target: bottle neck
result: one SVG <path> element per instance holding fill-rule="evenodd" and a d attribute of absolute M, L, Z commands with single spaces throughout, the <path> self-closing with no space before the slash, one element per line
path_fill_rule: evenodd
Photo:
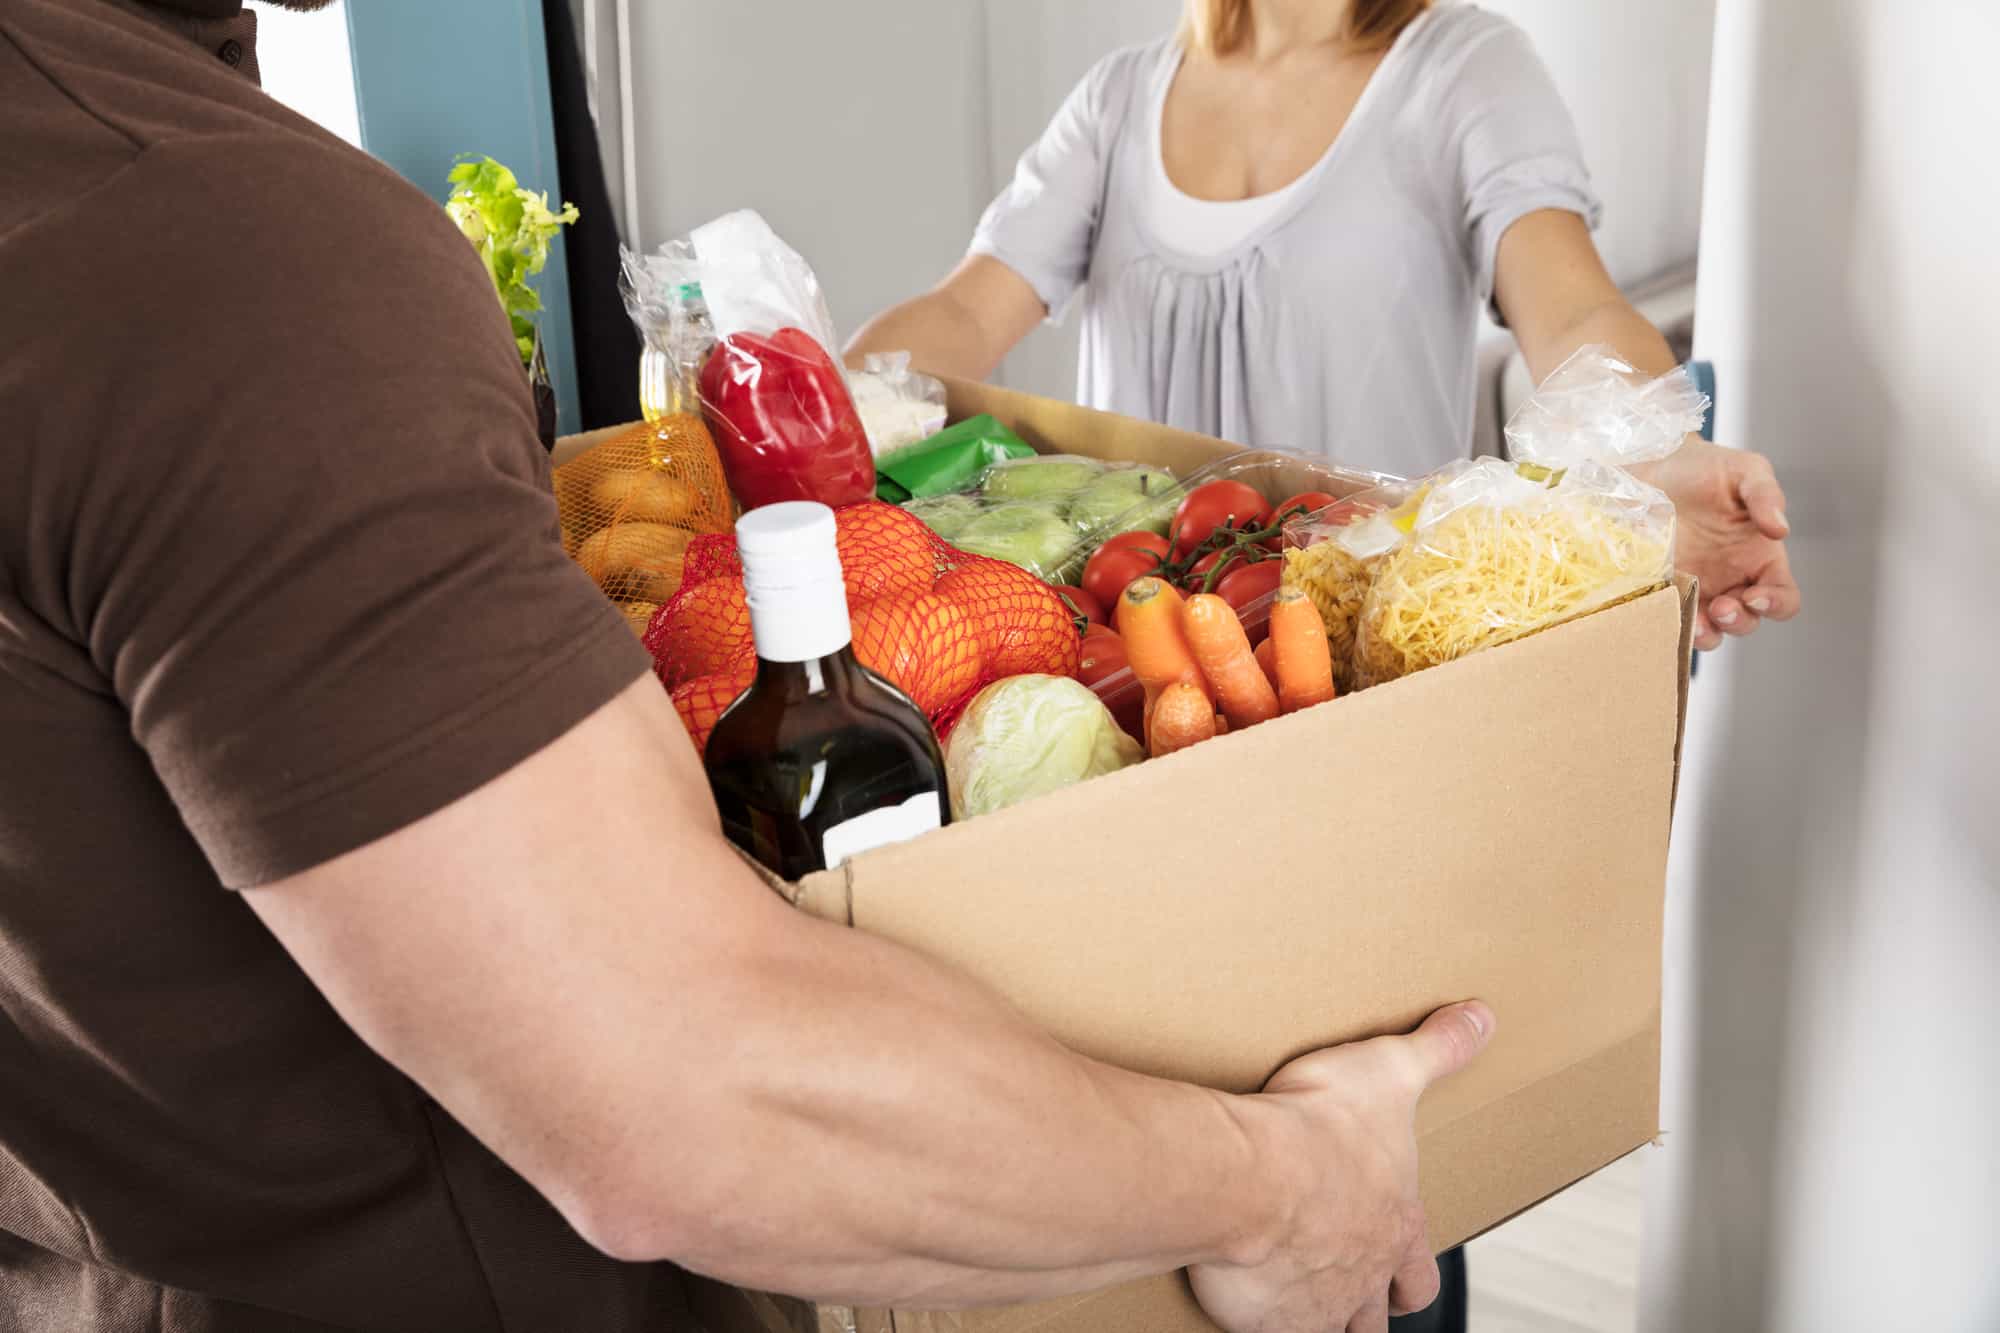
<path fill-rule="evenodd" d="M 774 664 L 812 664 L 845 652 L 851 643 L 851 624 L 844 588 L 835 565 L 835 578 L 806 580 L 777 587 L 761 586 L 757 579 L 748 579 L 746 589 L 757 656 L 762 662 Z"/>
<path fill-rule="evenodd" d="M 766 694 L 775 694 L 788 702 L 831 693 L 844 693 L 852 688 L 852 680 L 860 668 L 848 645 L 827 656 L 805 661 L 774 661 L 760 658 L 753 688 Z"/>

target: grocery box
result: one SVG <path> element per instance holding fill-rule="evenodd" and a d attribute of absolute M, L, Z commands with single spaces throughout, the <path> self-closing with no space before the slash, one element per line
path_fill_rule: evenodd
<path fill-rule="evenodd" d="M 1499 1035 L 1473 1068 L 1431 1088 L 1418 1108 L 1422 1193 L 1439 1251 L 1479 1234 L 1652 1140 L 1657 1133 L 1662 899 L 1690 650 L 1693 588 L 1683 583 L 1530 637 L 894 846 L 778 890 L 804 912 L 900 941 L 981 979 L 1072 1049 L 1135 1070 L 1249 1093 L 1286 1060 L 1319 1046 L 1408 1029 L 1442 1003 L 1479 996 L 1499 1015 Z M 945 1313 L 820 1306 L 698 1281 L 694 1299 L 714 1333 L 852 1329 L 874 1333 L 1209 1333 L 1182 1277 L 1169 1276 L 1039 1305 Z M 1160 464 L 1184 476 L 1233 452 L 1219 441 L 1005 390 L 951 382 L 951 418 L 990 412 L 1038 449 Z"/>

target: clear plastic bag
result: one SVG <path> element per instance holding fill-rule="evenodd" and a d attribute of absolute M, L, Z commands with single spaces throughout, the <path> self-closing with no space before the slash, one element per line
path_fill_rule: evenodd
<path fill-rule="evenodd" d="M 675 414 L 701 415 L 696 385 L 716 336 L 701 287 L 699 269 L 689 241 L 669 242 L 653 254 L 641 254 L 621 247 L 620 292 L 629 316 L 641 338 L 640 399 L 643 417 L 650 422 Z"/>
<path fill-rule="evenodd" d="M 1555 469 L 1568 468 L 1589 460 L 1616 468 L 1664 459 L 1701 428 L 1710 402 L 1684 366 L 1654 378 L 1638 371 L 1607 345 L 1589 345 L 1578 350 L 1551 374 L 1506 424 L 1505 433 L 1512 459 Z"/>
<path fill-rule="evenodd" d="M 1285 525 L 1282 586 L 1301 589 L 1312 602 L 1326 627 L 1337 690 L 1345 694 L 1355 688 L 1354 666 L 1356 633 L 1365 600 L 1384 557 L 1401 546 L 1414 526 L 1416 507 L 1424 491 L 1420 484 L 1396 481 L 1368 489 Z"/>
<path fill-rule="evenodd" d="M 899 450 L 923 441 L 944 429 L 947 417 L 945 386 L 938 380 L 911 369 L 909 352 L 867 355 L 861 371 L 849 371 L 848 377 L 855 404 L 878 465 L 887 461 Z"/>
<path fill-rule="evenodd" d="M 1672 575 L 1676 512 L 1666 494 L 1624 472 L 1623 466 L 1665 458 L 1700 426 L 1708 402 L 1682 369 L 1656 378 L 1642 375 L 1606 347 L 1585 347 L 1558 369 L 1507 426 L 1515 462 L 1486 458 L 1452 464 L 1418 483 L 1407 536 L 1372 552 L 1366 523 L 1332 534 L 1343 550 L 1376 563 L 1355 631 L 1353 675 L 1356 686 L 1370 686 L 1531 634 L 1662 586 Z"/>
<path fill-rule="evenodd" d="M 745 510 L 785 500 L 814 500 L 836 507 L 871 498 L 874 488 L 873 452 L 837 356 L 838 339 L 820 286 L 805 260 L 778 238 L 760 215 L 745 209 L 716 219 L 648 257 L 625 252 L 622 285 L 647 347 L 642 360 L 642 403 L 650 414 L 677 409 L 671 383 L 691 387 L 715 440 L 731 488 Z"/>
<path fill-rule="evenodd" d="M 1143 529 L 1164 534 L 1180 494 L 1179 484 L 1166 469 L 1068 455 L 1043 455 L 1005 460 L 984 469 L 969 489 L 914 499 L 905 504 L 949 542 L 962 549 L 1015 564 L 1054 584 L 1073 583 L 1095 543 L 1112 534 Z"/>

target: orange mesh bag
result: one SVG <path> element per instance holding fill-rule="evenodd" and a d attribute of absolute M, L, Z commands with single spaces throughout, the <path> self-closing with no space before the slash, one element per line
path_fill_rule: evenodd
<path fill-rule="evenodd" d="M 726 532 L 733 519 L 733 507 L 713 440 L 698 415 L 682 412 L 665 415 L 600 444 L 555 469 L 554 480 L 566 550 L 624 611 L 635 632 L 642 633 L 657 608 L 680 590 L 687 548 L 698 535 Z"/>
<path fill-rule="evenodd" d="M 870 501 L 836 510 L 839 546 L 857 659 L 901 688 L 929 716 L 942 737 L 979 688 L 1005 676 L 1029 673 L 1076 675 L 1081 645 L 1072 614 L 1049 586 L 1017 566 L 956 550 L 937 537 L 921 520 L 896 506 Z M 659 674 L 699 750 L 722 712 L 754 676 L 755 656 L 741 571 L 732 536 L 698 537 L 685 553 L 683 587 L 652 618 L 643 636 Z"/>

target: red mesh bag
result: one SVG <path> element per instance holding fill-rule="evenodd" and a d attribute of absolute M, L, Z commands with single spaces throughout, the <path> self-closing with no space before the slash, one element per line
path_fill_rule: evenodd
<path fill-rule="evenodd" d="M 944 736 L 964 705 L 982 686 L 1009 675 L 1033 673 L 1075 675 L 1081 646 L 1072 614 L 1048 585 L 1015 565 L 955 550 L 913 515 L 896 506 L 870 501 L 837 510 L 838 542 L 858 659 L 908 693 Z M 657 671 L 699 750 L 720 714 L 754 676 L 755 655 L 741 569 L 732 534 L 696 538 L 685 553 L 681 590 L 654 615 L 643 636 Z"/>

